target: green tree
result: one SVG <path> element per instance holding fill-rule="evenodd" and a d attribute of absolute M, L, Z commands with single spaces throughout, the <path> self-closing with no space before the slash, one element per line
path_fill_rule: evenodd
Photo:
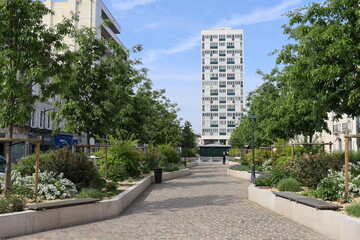
<path fill-rule="evenodd" d="M 311 89 L 319 96 L 312 101 L 323 102 L 324 110 L 326 112 L 334 111 L 338 117 L 343 114 L 347 114 L 354 117 L 360 114 L 359 102 L 360 98 L 360 82 L 358 81 L 360 72 L 360 30 L 359 23 L 360 19 L 359 0 L 326 0 L 323 4 L 314 3 L 286 14 L 289 19 L 289 24 L 284 26 L 284 33 L 288 35 L 293 42 L 283 46 L 277 59 L 277 63 L 281 63 L 285 66 L 291 66 L 291 71 L 287 71 L 288 74 L 293 75 L 292 80 L 296 81 L 292 84 L 300 84 L 295 75 L 300 73 L 307 78 L 301 78 L 302 84 L 299 86 L 311 86 Z"/>
<path fill-rule="evenodd" d="M 57 84 L 61 86 L 62 91 L 60 95 L 61 100 L 58 103 L 60 109 L 56 117 L 58 127 L 61 120 L 65 120 L 65 130 L 76 134 L 86 133 L 88 145 L 91 137 L 100 136 L 104 136 L 117 130 L 117 121 L 119 114 L 133 93 L 133 89 L 138 81 L 137 76 L 133 75 L 134 70 L 131 65 L 131 61 L 127 59 L 126 51 L 112 41 L 97 38 L 95 30 L 91 28 L 83 28 L 75 32 L 74 37 L 76 43 L 78 47 L 76 51 L 66 53 L 71 61 L 61 74 L 59 74 L 56 80 Z"/>
<path fill-rule="evenodd" d="M 194 149 L 196 145 L 196 140 L 194 132 L 193 132 L 191 123 L 188 121 L 187 120 L 184 124 L 184 125 L 182 128 L 182 134 L 183 138 L 180 144 L 180 145 L 183 149 L 183 155 L 188 156 L 188 151 Z"/>
<path fill-rule="evenodd" d="M 45 15 L 53 13 L 43 5 L 40 1 L 24 0 L 5 0 L 0 2 L 0 86 L 0 127 L 8 127 L 8 137 L 13 139 L 14 127 L 21 127 L 28 123 L 31 118 L 31 112 L 33 111 L 35 101 L 44 99 L 54 94 L 54 89 L 51 83 L 47 80 L 58 71 L 59 64 L 64 61 L 63 56 L 60 52 L 66 48 L 62 42 L 64 35 L 69 33 L 71 22 L 67 20 L 55 26 L 50 28 L 43 24 L 42 20 Z M 12 148 L 10 144 L 7 149 L 7 159 L 6 186 L 5 193 L 10 193 L 11 155 Z M 40 90 L 40 95 L 33 94 L 33 86 L 38 86 Z"/>

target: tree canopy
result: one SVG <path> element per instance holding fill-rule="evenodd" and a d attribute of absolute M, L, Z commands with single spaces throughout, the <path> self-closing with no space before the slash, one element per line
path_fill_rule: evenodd
<path fill-rule="evenodd" d="M 49 96 L 54 90 L 52 85 L 48 80 L 49 77 L 54 76 L 59 69 L 64 56 L 61 52 L 66 48 L 62 41 L 64 36 L 69 33 L 72 25 L 70 20 L 65 20 L 61 23 L 52 27 L 45 26 L 42 21 L 43 17 L 48 14 L 53 14 L 40 1 L 24 0 L 0 1 L 0 111 L 0 127 L 8 127 L 8 137 L 13 138 L 14 126 L 22 127 L 30 121 L 35 101 L 44 99 Z M 5 193 L 10 192 L 11 156 L 12 148 L 10 144 L 7 149 L 6 186 Z M 39 93 L 35 95 L 33 91 L 34 87 L 39 88 Z"/>
<path fill-rule="evenodd" d="M 292 42 L 282 47 L 276 60 L 277 67 L 269 74 L 260 73 L 265 81 L 261 86 L 249 94 L 247 101 L 248 112 L 257 116 L 256 138 L 257 146 L 266 145 L 277 138 L 288 139 L 298 135 L 308 136 L 311 142 L 315 132 L 328 131 L 326 121 L 328 117 L 327 113 L 333 111 L 339 117 L 344 114 L 354 117 L 360 114 L 359 102 L 360 94 L 359 88 L 360 54 L 360 8 L 358 0 L 328 0 L 321 4 L 314 3 L 286 14 L 290 22 L 282 28 Z M 231 139 L 231 144 L 236 146 L 245 145 L 250 143 L 249 137 L 248 122 L 245 116 L 239 126 L 234 132 Z"/>

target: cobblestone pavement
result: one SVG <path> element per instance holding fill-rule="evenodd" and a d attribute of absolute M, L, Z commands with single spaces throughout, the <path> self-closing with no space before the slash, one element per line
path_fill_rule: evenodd
<path fill-rule="evenodd" d="M 99 222 L 67 228 L 49 231 L 17 238 L 15 239 L 57 239 L 61 240 L 76 239 L 99 239 L 103 240 L 122 239 L 215 239 L 266 240 L 325 240 L 326 238 L 307 228 L 263 208 L 247 200 L 247 188 L 250 182 L 226 176 L 227 165 L 207 163 L 191 169 L 192 175 L 186 177 L 152 185 L 124 212 L 119 217 Z"/>

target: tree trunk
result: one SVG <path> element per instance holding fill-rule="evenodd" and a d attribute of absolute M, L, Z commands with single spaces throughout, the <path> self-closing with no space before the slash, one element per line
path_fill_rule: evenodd
<path fill-rule="evenodd" d="M 7 196 L 10 194 L 11 190 L 11 172 L 12 154 L 12 142 L 8 143 L 6 150 L 6 157 L 7 161 L 6 166 L 6 174 L 5 185 L 5 189 L 4 193 L 6 197 Z M 14 127 L 11 123 L 8 129 L 8 134 L 9 134 L 8 138 L 12 139 L 13 137 L 13 131 Z"/>
<path fill-rule="evenodd" d="M 90 145 L 90 140 L 91 136 L 90 136 L 89 132 L 86 133 L 86 137 L 87 141 L 86 139 L 86 145 Z M 87 148 L 84 148 L 85 155 L 86 153 L 87 155 L 88 151 L 90 156 L 90 149 L 92 148 L 89 147 L 85 147 Z"/>

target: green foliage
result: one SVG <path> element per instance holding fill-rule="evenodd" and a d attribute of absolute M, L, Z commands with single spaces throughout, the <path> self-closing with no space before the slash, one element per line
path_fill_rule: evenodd
<path fill-rule="evenodd" d="M 153 148 L 151 148 L 148 150 L 143 152 L 142 155 L 141 172 L 146 173 L 148 173 L 154 169 L 158 167 L 158 164 L 161 158 L 161 154 L 156 152 L 155 152 Z"/>
<path fill-rule="evenodd" d="M 180 170 L 185 168 L 185 167 L 181 165 L 182 166 L 180 166 L 176 164 L 167 164 L 169 165 L 165 166 L 163 170 L 165 171 L 163 172 L 171 172 Z"/>
<path fill-rule="evenodd" d="M 180 145 L 182 148 L 182 156 L 189 156 L 189 150 L 191 151 L 196 145 L 196 140 L 195 135 L 192 129 L 192 126 L 190 122 L 186 121 L 184 124 L 184 126 L 182 128 L 182 134 L 183 138 L 180 144 Z"/>
<path fill-rule="evenodd" d="M 255 152 L 254 163 L 255 161 L 255 166 L 262 166 L 266 160 L 270 159 L 271 158 L 271 154 L 270 151 L 262 149 L 256 149 Z M 252 151 L 250 151 L 242 158 L 247 162 L 243 165 L 251 165 L 252 161 Z"/>
<path fill-rule="evenodd" d="M 106 190 L 107 192 L 111 192 L 117 190 L 118 184 L 115 182 L 108 182 L 106 185 Z"/>
<path fill-rule="evenodd" d="M 345 210 L 347 214 L 355 217 L 360 217 L 360 203 L 356 203 L 358 204 L 354 204 L 346 207 Z"/>
<path fill-rule="evenodd" d="M 254 183 L 256 187 L 257 186 L 265 186 L 270 187 L 272 185 L 271 180 L 269 177 L 263 176 L 259 176 L 261 177 L 256 178 Z"/>
<path fill-rule="evenodd" d="M 298 192 L 302 190 L 300 183 L 295 179 L 293 178 L 284 178 L 286 179 L 282 179 L 277 185 L 277 189 L 280 191 L 283 191 Z"/>
<path fill-rule="evenodd" d="M 16 212 L 20 211 L 24 211 L 23 210 L 25 206 L 25 202 L 22 197 L 16 196 L 11 196 L 7 197 L 4 197 L 0 198 L 0 214 Z"/>
<path fill-rule="evenodd" d="M 105 195 L 104 193 L 97 189 L 88 188 L 84 188 L 74 197 L 79 198 L 97 198 L 102 199 Z"/>
<path fill-rule="evenodd" d="M 243 155 L 243 150 L 239 148 L 231 148 L 229 154 L 229 155 L 234 157 L 236 156 L 238 157 Z"/>
<path fill-rule="evenodd" d="M 52 159 L 48 164 L 44 166 L 44 170 L 55 172 L 57 174 L 63 173 L 64 177 L 68 179 L 74 183 L 79 190 L 86 187 L 89 187 L 93 181 L 97 181 L 96 179 L 99 177 L 97 172 L 97 168 L 92 160 L 89 160 L 87 156 L 83 153 L 77 152 L 72 152 L 66 148 L 56 150 L 54 155 Z"/>
<path fill-rule="evenodd" d="M 299 89 L 295 94 L 302 91 L 306 94 L 311 92 L 311 98 L 304 107 L 318 109 L 320 112 L 325 113 L 333 111 L 339 116 L 346 114 L 352 117 L 357 117 L 360 113 L 358 106 L 360 96 L 360 92 L 358 88 L 354 88 L 358 80 L 360 60 L 359 41 L 360 43 L 359 24 L 360 18 L 358 0 L 327 0 L 322 3 L 313 3 L 301 8 L 287 13 L 286 15 L 289 19 L 289 23 L 284 26 L 284 32 L 292 42 L 282 47 L 276 62 L 290 68 L 285 70 L 288 74 L 287 78 L 290 82 L 293 89 Z M 323 106 L 322 110 L 315 106 Z M 305 87 L 313 92 L 304 90 Z M 306 80 L 306 86 L 302 83 Z"/>
<path fill-rule="evenodd" d="M 296 172 L 297 179 L 299 179 L 302 184 L 307 187 L 314 188 L 318 185 L 323 178 L 327 176 L 329 169 L 340 170 L 343 165 L 343 154 L 332 154 L 332 155 L 324 153 L 324 154 L 309 155 L 307 154 L 301 157 L 297 157 L 294 159 L 289 160 L 285 167 L 292 170 Z"/>
<path fill-rule="evenodd" d="M 20 159 L 15 167 L 15 170 L 19 172 L 22 176 L 27 176 L 32 175 L 35 171 L 36 154 L 31 154 Z M 55 155 L 55 151 L 49 151 L 44 153 L 40 153 L 39 158 L 39 168 L 42 172 L 43 171 L 47 168 L 47 165 L 51 162 Z"/>
<path fill-rule="evenodd" d="M 281 167 L 286 164 L 288 163 L 288 161 L 292 158 L 287 156 L 283 156 L 281 157 L 280 157 L 273 161 L 273 165 L 277 167 Z"/>
<path fill-rule="evenodd" d="M 67 179 L 63 178 L 63 174 L 61 173 L 57 175 L 56 173 L 44 171 L 45 172 L 39 172 L 38 183 L 38 194 L 39 198 L 44 199 L 55 199 L 72 197 L 77 191 L 74 183 Z M 29 176 L 23 176 L 16 170 L 12 172 L 11 180 L 12 178 L 12 187 L 13 193 L 27 198 L 32 199 L 34 194 L 34 174 Z M 0 176 L 0 189 L 4 188 L 4 177 Z"/>
<path fill-rule="evenodd" d="M 140 165 L 142 157 L 140 152 L 136 150 L 135 145 L 137 142 L 135 139 L 134 141 L 128 140 L 120 140 L 113 138 L 115 137 L 110 136 L 110 143 L 111 147 L 109 148 L 108 161 L 108 176 L 111 180 L 116 181 L 120 181 L 125 179 L 129 177 L 135 177 L 139 176 L 140 172 Z M 99 162 L 103 170 L 105 163 L 103 157 Z"/>
<path fill-rule="evenodd" d="M 349 162 L 355 163 L 360 162 L 360 151 L 349 151 Z M 344 156 L 343 154 L 342 156 Z"/>
<path fill-rule="evenodd" d="M 319 183 L 316 189 L 316 196 L 325 200 L 330 200 L 334 201 L 345 197 L 345 184 L 344 168 L 339 171 L 335 171 L 330 169 L 327 176 Z M 349 197 L 351 198 L 355 196 L 359 196 L 360 192 L 360 175 L 358 174 L 360 171 L 360 162 L 355 164 L 353 163 L 349 163 Z"/>
<path fill-rule="evenodd" d="M 159 162 L 159 167 L 164 167 L 171 163 L 174 164 L 179 164 L 180 162 L 180 158 L 178 154 L 171 144 L 164 144 L 156 146 L 155 151 L 160 154 L 161 154 L 161 158 Z"/>
<path fill-rule="evenodd" d="M 265 175 L 258 178 L 260 180 L 256 180 L 255 183 L 256 186 L 266 186 L 277 187 L 278 183 L 282 180 L 288 178 L 293 178 L 295 177 L 295 173 L 292 171 L 281 168 L 277 168 L 275 167 L 270 171 L 265 173 Z"/>
<path fill-rule="evenodd" d="M 229 169 L 239 171 L 250 171 L 250 166 L 248 165 L 243 166 L 245 165 L 233 165 L 232 167 L 231 165 Z"/>
<path fill-rule="evenodd" d="M 33 199 L 34 195 L 34 193 L 33 186 L 25 185 L 13 185 L 12 188 L 12 194 L 18 195 L 29 199 Z"/>
<path fill-rule="evenodd" d="M 66 62 L 66 58 L 63 53 L 66 47 L 63 42 L 63 37 L 68 34 L 71 29 L 72 23 L 66 19 L 61 23 L 54 26 L 46 26 L 43 22 L 43 17 L 53 13 L 40 1 L 18 0 L 14 1 L 0 1 L 0 81 L 0 128 L 8 127 L 8 137 L 13 138 L 14 126 L 23 127 L 30 121 L 34 106 L 36 101 L 52 97 L 59 91 L 48 79 L 61 70 L 59 66 Z M 12 145 L 10 145 L 8 150 L 7 157 L 6 186 L 5 191 L 9 194 L 11 181 L 11 153 Z M 33 94 L 33 86 L 37 86 L 41 91 L 37 94 Z"/>

